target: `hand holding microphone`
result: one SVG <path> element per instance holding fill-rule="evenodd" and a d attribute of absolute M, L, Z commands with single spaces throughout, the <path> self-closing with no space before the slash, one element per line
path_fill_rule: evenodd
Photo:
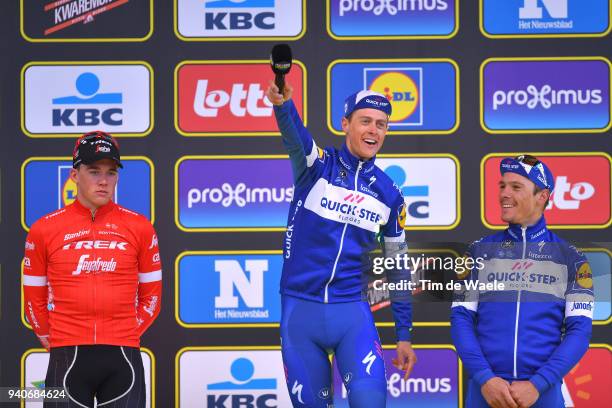
<path fill-rule="evenodd" d="M 292 55 L 290 47 L 286 44 L 278 44 L 273 47 L 270 56 L 270 62 L 272 70 L 275 74 L 275 80 L 273 84 L 270 80 L 270 85 L 266 91 L 266 95 L 271 102 L 275 105 L 282 105 L 286 100 L 290 99 L 293 92 L 293 88 L 289 84 L 285 82 L 285 75 L 289 73 L 292 65 Z"/>

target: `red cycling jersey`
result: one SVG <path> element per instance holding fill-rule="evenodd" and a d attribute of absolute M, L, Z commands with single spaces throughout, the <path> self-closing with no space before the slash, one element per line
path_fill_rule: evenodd
<path fill-rule="evenodd" d="M 138 347 L 141 335 L 158 315 L 161 301 L 162 275 L 157 236 L 150 222 L 144 217 L 112 202 L 98 209 L 93 218 L 91 211 L 76 200 L 73 204 L 39 219 L 32 227 L 26 241 L 23 278 L 25 314 L 38 337 L 47 337 L 51 347 L 93 344 L 101 344 Z"/>

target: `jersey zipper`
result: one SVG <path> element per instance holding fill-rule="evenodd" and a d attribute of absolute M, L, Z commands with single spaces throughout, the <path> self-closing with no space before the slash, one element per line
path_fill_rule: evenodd
<path fill-rule="evenodd" d="M 518 337 L 518 333 L 519 319 L 521 299 L 521 287 L 519 287 L 517 299 L 516 312 L 515 326 L 514 339 L 513 367 L 513 375 L 516 380 L 517 377 L 517 359 Z M 524 263 L 526 252 L 526 227 L 522 227 L 522 241 L 523 245 L 521 261 L 524 267 Z"/>
<path fill-rule="evenodd" d="M 349 223 L 345 223 L 341 236 L 338 252 L 335 260 L 331 275 L 328 281 L 325 286 L 324 297 L 324 303 L 328 303 L 329 297 L 328 289 L 330 284 L 334 278 L 337 267 L 338 262 L 342 251 L 343 246 L 343 242 L 348 224 Z M 361 169 L 363 162 L 360 161 L 357 168 L 355 175 L 354 184 L 354 191 L 357 192 L 359 187 L 357 185 L 359 172 Z"/>
<path fill-rule="evenodd" d="M 93 343 L 97 345 L 97 283 L 96 281 L 97 277 L 95 271 L 93 271 L 93 298 L 94 320 L 94 324 Z M 95 228 L 95 216 L 92 212 L 91 222 L 92 221 L 91 227 L 93 240 L 94 242 L 96 241 Z M 93 251 L 93 259 L 97 259 L 96 258 L 95 248 Z"/>

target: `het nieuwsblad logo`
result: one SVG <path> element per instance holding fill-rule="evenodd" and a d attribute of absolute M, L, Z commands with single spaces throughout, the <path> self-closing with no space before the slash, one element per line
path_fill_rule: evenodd
<path fill-rule="evenodd" d="M 593 0 L 586 2 L 579 0 L 509 0 L 501 2 L 494 0 L 479 0 L 480 6 L 480 25 L 482 33 L 486 36 L 492 38 L 526 38 L 549 37 L 602 37 L 610 32 L 610 2 L 606 0 Z"/>
<path fill-rule="evenodd" d="M 534 154 L 549 166 L 555 178 L 555 188 L 544 214 L 549 226 L 555 228 L 605 228 L 610 225 L 612 219 L 611 212 L 611 169 L 612 159 L 606 153 L 546 153 Z M 505 228 L 505 224 L 501 219 L 501 213 L 498 196 L 499 165 L 503 157 L 513 157 L 519 155 L 514 153 L 494 153 L 483 158 L 481 163 L 482 217 L 483 222 L 490 228 Z"/>
<path fill-rule="evenodd" d="M 200 62 L 195 61 L 180 63 L 175 70 L 175 126 L 178 132 L 185 136 L 192 136 L 279 135 L 278 127 L 274 118 L 272 104 L 264 94 L 273 75 L 270 71 L 269 61 L 236 61 Z M 299 61 L 295 61 L 287 80 L 294 88 L 293 100 L 300 115 L 306 124 L 306 70 Z"/>

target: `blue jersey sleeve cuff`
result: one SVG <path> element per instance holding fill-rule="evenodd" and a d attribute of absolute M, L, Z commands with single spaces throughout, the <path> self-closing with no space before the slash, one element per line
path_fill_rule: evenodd
<path fill-rule="evenodd" d="M 494 377 L 495 377 L 495 375 L 492 370 L 487 368 L 480 371 L 479 371 L 473 375 L 473 378 L 479 385 L 481 387 L 489 380 Z"/>
<path fill-rule="evenodd" d="M 541 396 L 549 387 L 548 381 L 540 374 L 534 374 L 529 380 L 535 387 L 538 391 Z"/>
<path fill-rule="evenodd" d="M 411 329 L 408 327 L 396 327 L 396 341 L 411 341 Z"/>

